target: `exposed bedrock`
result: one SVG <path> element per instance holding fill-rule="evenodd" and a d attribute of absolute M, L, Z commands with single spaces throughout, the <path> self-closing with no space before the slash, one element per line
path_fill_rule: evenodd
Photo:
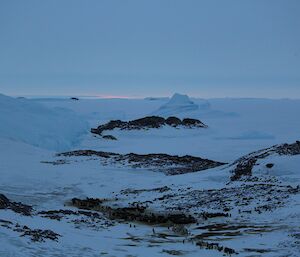
<path fill-rule="evenodd" d="M 56 155 L 60 157 L 85 156 L 93 156 L 99 158 L 102 164 L 105 165 L 109 164 L 114 165 L 129 166 L 133 168 L 144 168 L 156 171 L 163 172 L 167 175 L 174 175 L 195 172 L 213 168 L 226 164 L 221 162 L 216 161 L 188 155 L 182 156 L 164 154 L 160 153 L 154 154 L 137 154 L 133 153 L 125 154 L 120 154 L 116 153 L 99 151 L 89 150 L 78 150 L 76 151 L 67 152 Z"/>
<path fill-rule="evenodd" d="M 112 120 L 105 124 L 101 125 L 96 128 L 92 128 L 91 131 L 92 133 L 101 135 L 103 131 L 112 130 L 117 128 L 123 130 L 135 130 L 155 128 L 159 128 L 163 126 L 167 126 L 176 127 L 181 126 L 187 128 L 208 128 L 204 123 L 197 119 L 185 118 L 182 120 L 176 117 L 171 116 L 166 119 L 162 117 L 156 116 L 148 116 L 146 117 L 130 121 Z"/>

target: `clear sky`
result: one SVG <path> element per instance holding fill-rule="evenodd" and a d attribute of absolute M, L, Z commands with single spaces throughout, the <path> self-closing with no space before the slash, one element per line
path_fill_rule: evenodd
<path fill-rule="evenodd" d="M 138 0 L 0 0 L 0 93 L 15 95 L 105 95 L 137 97 L 167 95 L 177 92 L 202 97 L 287 97 L 300 98 L 300 0 Z"/>

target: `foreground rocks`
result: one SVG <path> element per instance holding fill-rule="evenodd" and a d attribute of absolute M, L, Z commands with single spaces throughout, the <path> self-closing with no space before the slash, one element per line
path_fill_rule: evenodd
<path fill-rule="evenodd" d="M 101 212 L 111 219 L 115 219 L 120 220 L 134 222 L 141 222 L 149 224 L 188 224 L 195 223 L 196 219 L 190 215 L 181 212 L 171 213 L 158 213 L 148 210 L 147 207 L 138 205 L 134 206 L 126 207 L 120 208 L 122 207 L 115 208 L 104 205 L 105 201 L 100 199 L 96 199 L 90 198 L 83 199 L 73 198 L 72 201 L 72 205 L 81 209 L 94 210 Z"/>
<path fill-rule="evenodd" d="M 91 132 L 95 134 L 102 135 L 102 132 L 109 130 L 119 129 L 124 130 L 137 130 L 144 129 L 159 128 L 163 126 L 167 126 L 176 127 L 181 126 L 187 128 L 207 128 L 207 125 L 196 119 L 186 118 L 182 120 L 176 117 L 170 117 L 166 119 L 162 117 L 158 116 L 149 116 L 142 118 L 138 119 L 129 121 L 113 120 L 107 123 L 91 129 Z"/>
<path fill-rule="evenodd" d="M 18 233 L 20 234 L 20 237 L 27 237 L 33 242 L 45 242 L 46 240 L 57 241 L 61 235 L 52 231 L 53 230 L 45 229 L 47 230 L 39 229 L 32 229 L 29 227 L 25 225 L 21 225 L 17 223 L 11 222 L 13 221 L 4 220 L 0 219 L 0 226 Z"/>
<path fill-rule="evenodd" d="M 200 190 L 187 187 L 174 188 L 170 186 L 142 189 L 126 189 L 114 194 L 113 198 L 108 199 L 88 198 L 83 199 L 73 198 L 70 204 L 80 210 L 96 211 L 103 214 L 106 218 L 120 222 L 129 223 L 131 227 L 140 223 L 152 226 L 153 235 L 151 239 L 156 238 L 168 238 L 175 234 L 175 238 L 183 237 L 183 243 L 192 243 L 203 249 L 217 251 L 228 256 L 239 254 L 240 249 L 238 250 L 228 247 L 227 241 L 236 238 L 260 235 L 283 229 L 282 224 L 271 224 L 268 222 L 256 222 L 255 217 L 270 213 L 291 203 L 294 197 L 300 193 L 300 186 L 294 187 L 277 183 L 252 183 L 238 184 L 222 188 Z M 258 252 L 269 250 L 264 248 L 258 249 L 249 247 L 243 249 L 243 252 L 254 251 Z M 132 236 L 130 239 L 134 242 L 137 240 L 141 241 L 146 239 L 139 238 Z M 166 228 L 161 232 L 157 232 L 158 228 Z M 169 251 L 173 253 L 178 252 Z"/>
<path fill-rule="evenodd" d="M 253 168 L 256 164 L 258 160 L 263 159 L 269 156 L 277 154 L 280 155 L 299 155 L 300 153 L 300 141 L 296 141 L 295 143 L 290 144 L 286 144 L 276 145 L 269 148 L 264 149 L 254 152 L 242 157 L 235 161 L 235 162 L 231 165 L 235 167 L 232 171 L 233 175 L 231 176 L 231 180 L 233 181 L 241 179 L 241 178 L 246 176 L 248 177 L 252 175 L 252 170 Z M 271 169 L 274 165 L 275 164 L 267 164 L 267 168 Z"/>
<path fill-rule="evenodd" d="M 227 247 L 222 246 L 218 243 L 211 243 L 203 241 L 199 241 L 195 244 L 197 245 L 201 248 L 203 248 L 209 250 L 216 250 L 225 254 L 230 255 L 234 254 L 238 254 L 234 249 Z"/>
<path fill-rule="evenodd" d="M 31 241 L 36 242 L 45 242 L 45 240 L 59 241 L 58 240 L 60 236 L 60 235 L 56 233 L 51 230 L 33 229 L 28 228 L 27 226 L 22 226 L 24 227 L 17 230 L 15 230 L 13 231 L 22 232 L 22 237 L 30 237 Z"/>
<path fill-rule="evenodd" d="M 79 151 L 74 151 L 62 153 L 57 155 L 58 157 L 87 156 L 92 156 L 97 157 L 101 160 L 103 165 L 115 165 L 130 166 L 133 168 L 147 168 L 154 171 L 158 171 L 163 172 L 167 175 L 173 175 L 189 173 L 214 168 L 225 164 L 225 163 L 188 155 L 182 156 L 163 154 L 137 154 L 133 153 L 125 154 L 121 154 L 108 152 L 89 150 L 77 150 Z M 62 162 L 64 160 L 59 160 Z"/>
<path fill-rule="evenodd" d="M 0 209 L 9 209 L 17 213 L 19 213 L 26 216 L 30 216 L 31 215 L 32 207 L 28 205 L 23 204 L 19 202 L 13 202 L 8 199 L 5 195 L 1 194 L 0 195 Z"/>

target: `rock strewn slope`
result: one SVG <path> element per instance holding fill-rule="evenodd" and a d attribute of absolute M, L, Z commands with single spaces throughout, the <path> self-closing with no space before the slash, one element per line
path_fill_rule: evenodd
<path fill-rule="evenodd" d="M 244 176 L 251 176 L 252 174 L 252 169 L 259 159 L 263 159 L 271 155 L 276 155 L 274 154 L 283 155 L 299 155 L 300 153 L 300 142 L 296 140 L 296 142 L 291 144 L 287 144 L 275 145 L 269 148 L 263 149 L 249 154 L 240 158 L 231 165 L 236 167 L 232 170 L 233 174 L 231 178 L 232 181 L 241 179 Z M 270 167 L 274 166 L 270 164 L 269 167 Z"/>

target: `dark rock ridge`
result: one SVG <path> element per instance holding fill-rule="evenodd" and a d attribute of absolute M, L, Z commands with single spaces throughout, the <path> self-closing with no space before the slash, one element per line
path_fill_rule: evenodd
<path fill-rule="evenodd" d="M 275 145 L 269 148 L 263 149 L 249 154 L 240 158 L 233 163 L 232 166 L 235 166 L 231 179 L 233 181 L 241 179 L 244 176 L 251 176 L 253 167 L 254 167 L 259 159 L 263 159 L 271 155 L 277 154 L 280 155 L 296 155 L 300 154 L 300 141 L 296 141 L 296 142 L 291 144 L 287 144 Z M 272 165 L 268 165 L 267 168 L 271 168 L 274 166 Z"/>
<path fill-rule="evenodd" d="M 19 213 L 27 216 L 31 215 L 32 208 L 31 206 L 16 202 L 11 202 L 5 195 L 1 194 L 0 195 L 0 209 L 9 209 L 17 213 Z"/>
<path fill-rule="evenodd" d="M 74 151 L 58 154 L 59 157 L 63 156 L 67 157 L 76 156 L 93 156 L 98 157 L 102 160 L 102 164 L 119 165 L 126 166 L 124 165 L 130 166 L 133 168 L 147 168 L 151 170 L 163 172 L 167 175 L 174 175 L 187 173 L 199 171 L 217 167 L 226 164 L 224 163 L 192 156 L 188 155 L 182 156 L 163 154 L 137 154 L 133 153 L 125 154 L 121 154 L 108 152 L 89 150 L 77 150 L 79 151 Z"/>
<path fill-rule="evenodd" d="M 116 129 L 117 128 L 123 130 L 135 130 L 155 128 L 159 128 L 165 125 L 175 127 L 182 126 L 188 128 L 207 128 L 207 125 L 196 119 L 186 118 L 182 120 L 176 117 L 170 117 L 166 119 L 162 117 L 156 116 L 150 116 L 130 121 L 112 120 L 105 124 L 98 126 L 98 128 L 92 128 L 91 131 L 92 133 L 101 135 L 103 131 Z"/>

